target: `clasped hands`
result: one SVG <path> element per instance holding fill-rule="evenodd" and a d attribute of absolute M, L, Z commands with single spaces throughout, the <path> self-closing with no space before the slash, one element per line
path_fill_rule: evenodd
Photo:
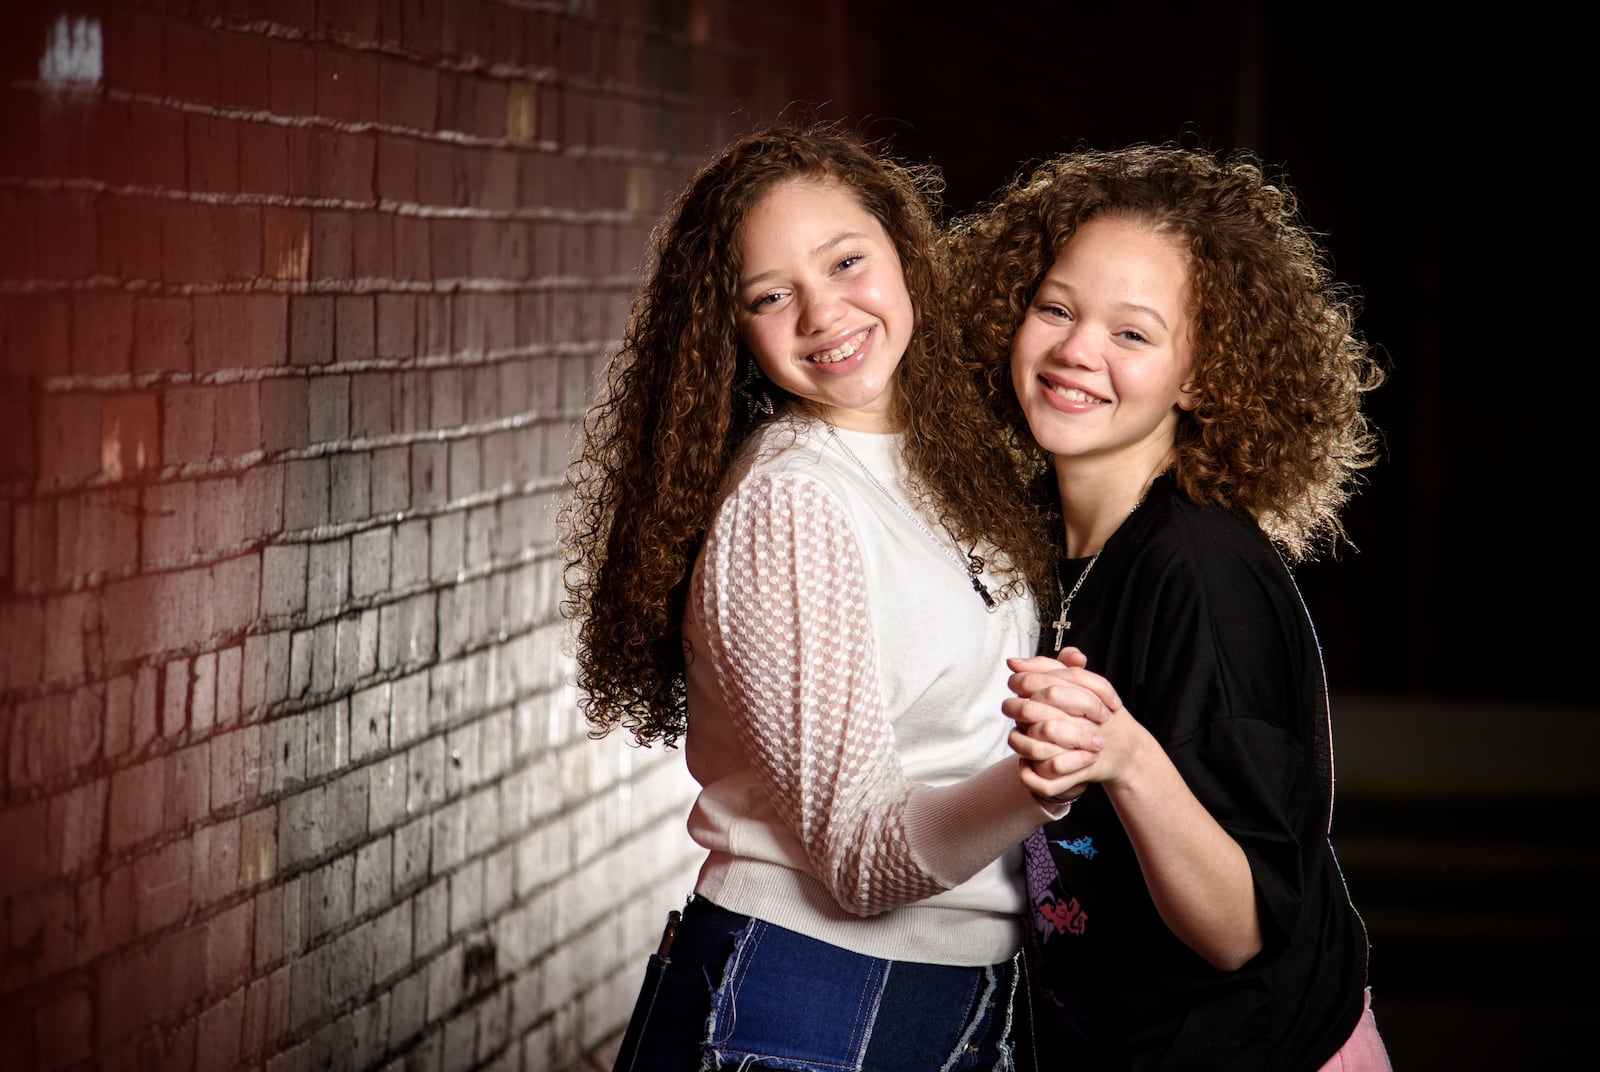
<path fill-rule="evenodd" d="M 1064 647 L 1058 657 L 1039 656 L 1006 660 L 1012 672 L 1007 684 L 1015 695 L 1002 702 L 1002 712 L 1015 723 L 1007 738 L 1010 746 L 1019 757 L 1020 780 L 1044 805 L 1058 807 L 1075 799 L 1089 783 L 1108 779 L 1116 763 L 1106 756 L 1108 737 L 1115 738 L 1119 720 L 1130 719 L 1111 683 L 1104 677 L 1087 669 L 1087 659 L 1080 650 Z"/>

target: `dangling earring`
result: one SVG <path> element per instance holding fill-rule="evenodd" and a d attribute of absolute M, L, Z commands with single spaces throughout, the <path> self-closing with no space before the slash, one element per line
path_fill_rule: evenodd
<path fill-rule="evenodd" d="M 752 417 L 758 412 L 771 416 L 776 410 L 769 390 L 770 384 L 753 358 L 747 356 L 741 359 L 744 366 L 743 375 L 733 386 L 735 394 L 744 398 L 746 405 L 746 418 Z"/>

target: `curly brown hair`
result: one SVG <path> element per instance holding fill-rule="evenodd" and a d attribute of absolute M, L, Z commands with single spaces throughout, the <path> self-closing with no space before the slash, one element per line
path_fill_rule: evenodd
<path fill-rule="evenodd" d="M 1010 426 L 1015 449 L 1032 454 L 1036 477 L 1047 475 L 1049 458 L 1032 441 L 1009 374 L 1012 337 L 1058 253 L 1083 222 L 1100 215 L 1128 218 L 1174 239 L 1189 255 L 1193 359 L 1190 381 L 1200 400 L 1194 411 L 1180 411 L 1173 476 L 1192 501 L 1217 505 L 1249 515 L 1293 563 L 1313 558 L 1347 540 L 1339 515 L 1367 467 L 1376 461 L 1377 434 L 1361 410 L 1361 396 L 1381 384 L 1385 374 L 1354 329 L 1354 301 L 1347 289 L 1333 281 L 1325 254 L 1300 218 L 1296 195 L 1283 179 L 1270 180 L 1256 156 L 1243 150 L 1224 157 L 1170 145 L 1138 145 L 1119 150 L 1069 152 L 1050 159 L 1014 180 L 992 202 L 952 224 L 950 236 L 968 349 L 990 405 Z M 1053 482 L 1035 478 L 1037 494 L 1052 509 Z"/>
<path fill-rule="evenodd" d="M 1049 536 L 1032 512 L 1017 509 L 1025 494 L 1018 458 L 1007 452 L 1005 427 L 988 408 L 960 360 L 960 335 L 944 297 L 951 278 L 934 217 L 943 180 L 932 167 L 910 165 L 831 127 L 779 125 L 739 137 L 695 174 L 651 235 L 648 272 L 596 402 L 585 418 L 582 448 L 568 475 L 573 490 L 560 515 L 565 557 L 563 615 L 579 620 L 576 655 L 580 705 L 596 737 L 622 724 L 642 744 L 674 745 L 686 724 L 685 650 L 680 628 L 691 571 L 735 451 L 759 425 L 778 417 L 750 407 L 741 381 L 753 358 L 742 342 L 736 318 L 740 228 L 750 211 L 778 182 L 796 180 L 836 183 L 876 218 L 894 244 L 916 315 L 912 337 L 896 373 L 896 419 L 904 434 L 906 461 L 918 493 L 962 545 L 986 539 L 1002 552 L 1003 596 L 1027 587 L 1047 592 L 1052 568 Z"/>

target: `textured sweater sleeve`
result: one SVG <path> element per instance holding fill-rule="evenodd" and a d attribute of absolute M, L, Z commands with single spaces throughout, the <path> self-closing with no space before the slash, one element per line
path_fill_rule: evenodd
<path fill-rule="evenodd" d="M 1008 777 L 991 768 L 957 785 L 934 790 L 905 779 L 879 693 L 875 644 L 862 560 L 850 521 L 832 495 L 805 478 L 769 474 L 748 481 L 726 500 L 707 537 L 699 586 L 694 595 L 727 707 L 742 745 L 779 815 L 801 843 L 814 871 L 843 909 L 864 917 L 920 900 L 964 881 L 1025 835 L 1043 817 L 1026 803 L 1012 764 Z M 965 795 L 971 808 L 1017 819 L 984 827 L 938 819 Z M 965 843 L 944 844 L 955 832 Z"/>

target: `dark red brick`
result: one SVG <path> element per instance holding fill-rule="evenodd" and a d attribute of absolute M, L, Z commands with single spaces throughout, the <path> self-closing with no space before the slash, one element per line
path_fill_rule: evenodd
<path fill-rule="evenodd" d="M 419 142 L 416 151 L 416 200 L 423 205 L 458 206 L 464 201 L 464 190 L 458 177 L 457 156 L 465 150 L 448 144 L 433 142 Z"/>
<path fill-rule="evenodd" d="M 107 5 L 102 12 L 102 30 L 105 85 L 129 93 L 158 97 L 162 95 L 165 45 L 164 19 L 152 9 L 125 8 L 120 5 Z"/>
<path fill-rule="evenodd" d="M 432 258 L 431 249 L 431 230 L 428 220 L 412 216 L 399 216 L 394 219 L 394 239 L 395 277 L 402 281 L 425 281 L 430 279 Z"/>
<path fill-rule="evenodd" d="M 356 278 L 388 280 L 394 277 L 394 261 L 393 216 L 383 212 L 360 212 L 352 215 L 353 273 Z"/>
<path fill-rule="evenodd" d="M 526 61 L 527 32 L 526 25 L 531 13 L 526 10 L 503 6 L 486 6 L 480 9 L 480 21 L 487 22 L 488 32 L 487 36 L 488 58 L 492 64 L 522 67 Z"/>
<path fill-rule="evenodd" d="M 240 187 L 240 158 L 238 126 L 233 120 L 201 114 L 191 114 L 186 117 L 186 132 L 187 188 L 192 191 L 219 193 L 237 192 Z"/>
<path fill-rule="evenodd" d="M 444 24 L 449 15 L 448 8 L 421 0 L 401 0 L 385 12 L 383 30 L 386 37 L 393 33 L 405 49 L 431 56 L 447 50 Z"/>
<path fill-rule="evenodd" d="M 92 167 L 109 182 L 145 188 L 178 190 L 183 188 L 185 168 L 185 126 L 183 114 L 160 104 L 143 101 L 119 102 L 107 101 L 104 107 L 105 122 L 99 125 L 98 159 Z"/>
<path fill-rule="evenodd" d="M 156 1012 L 162 1021 L 172 1021 L 187 1007 L 201 1000 L 205 994 L 205 964 L 207 937 L 204 927 L 196 927 L 165 938 L 151 950 L 150 970 L 153 974 L 146 984 L 152 987 Z M 194 1022 L 188 1021 L 178 1030 L 162 1034 L 156 1062 L 147 1067 L 184 1072 L 193 1066 Z"/>
<path fill-rule="evenodd" d="M 0 35 L 0 81 L 32 79 L 37 78 L 39 57 L 43 53 L 51 27 L 58 15 L 55 9 L 48 5 L 13 5 L 7 10 L 6 35 Z"/>
<path fill-rule="evenodd" d="M 210 104 L 217 101 L 220 95 L 220 59 L 215 32 L 201 26 L 169 18 L 163 26 L 164 41 L 163 70 L 164 93 L 167 97 L 182 101 Z"/>
<path fill-rule="evenodd" d="M 291 162 L 289 146 L 290 132 L 285 128 L 266 123 L 243 123 L 238 129 L 240 163 L 239 168 L 239 187 L 241 191 L 282 195 L 292 188 L 290 169 Z"/>
<path fill-rule="evenodd" d="M 88 195 L 64 191 L 37 202 L 37 233 L 41 239 L 37 251 L 38 271 L 41 277 L 59 279 L 85 279 L 98 273 L 100 267 L 98 257 L 98 240 L 93 198 Z"/>
<path fill-rule="evenodd" d="M 173 284 L 212 281 L 217 274 L 212 255 L 212 238 L 209 228 L 214 221 L 214 211 L 210 206 L 195 202 L 169 201 L 161 205 L 162 261 L 162 279 Z"/>
<path fill-rule="evenodd" d="M 222 458 L 235 458 L 261 449 L 262 430 L 260 417 L 258 384 L 253 382 L 216 385 L 211 389 L 216 398 L 216 411 L 217 415 L 215 453 Z"/>
<path fill-rule="evenodd" d="M 134 300 L 133 349 L 132 369 L 136 373 L 167 372 L 189 372 L 194 368 L 193 341 L 195 315 L 191 301 L 186 298 L 141 297 Z"/>
<path fill-rule="evenodd" d="M 323 47 L 316 52 L 315 83 L 316 87 L 315 102 L 318 115 L 348 123 L 369 120 L 377 110 L 379 95 L 379 72 L 376 60 L 369 54 L 332 47 Z"/>
<path fill-rule="evenodd" d="M 134 325 L 132 296 L 121 292 L 91 292 L 79 293 L 73 297 L 72 350 L 71 367 L 74 373 L 90 376 L 126 374 L 132 366 L 133 332 Z"/>
<path fill-rule="evenodd" d="M 42 478 L 79 481 L 97 474 L 101 468 L 100 414 L 101 404 L 99 399 L 88 394 L 45 396 L 41 401 L 38 425 L 40 433 L 40 466 Z"/>
<path fill-rule="evenodd" d="M 484 134 L 479 128 L 478 92 L 482 77 L 469 72 L 453 72 L 440 77 L 437 94 L 439 129 L 469 134 Z"/>
<path fill-rule="evenodd" d="M 270 44 L 267 39 L 241 33 L 218 35 L 214 45 L 222 58 L 218 102 L 224 105 L 249 111 L 267 111 L 271 105 L 270 77 Z"/>
<path fill-rule="evenodd" d="M 326 28 L 335 35 L 350 38 L 354 43 L 365 44 L 375 43 L 379 39 L 380 16 L 380 4 L 375 0 L 339 0 L 339 2 L 325 5 L 321 8 Z"/>
<path fill-rule="evenodd" d="M 214 451 L 215 412 L 216 394 L 208 385 L 195 388 L 170 388 L 162 396 L 163 419 L 162 456 L 166 463 L 179 465 L 203 461 L 211 457 Z"/>
<path fill-rule="evenodd" d="M 113 773 L 111 780 L 109 812 L 108 847 L 113 854 L 155 838 L 163 829 L 163 795 L 165 783 L 165 761 L 160 759 L 152 759 L 132 768 Z"/>
<path fill-rule="evenodd" d="M 161 216 L 159 203 L 150 198 L 106 196 L 99 201 L 100 261 L 102 273 L 119 279 L 153 282 L 161 279 Z"/>
<path fill-rule="evenodd" d="M 299 41 L 274 40 L 270 46 L 269 69 L 271 112 L 280 116 L 307 116 L 315 114 L 316 92 L 317 49 Z"/>
<path fill-rule="evenodd" d="M 337 211 L 318 211 L 311 216 L 310 259 L 310 278 L 316 280 L 348 280 L 353 274 L 352 222 L 349 214 Z"/>
<path fill-rule="evenodd" d="M 203 373 L 232 369 L 264 368 L 285 364 L 287 359 L 288 298 L 282 295 L 264 293 L 247 295 L 233 294 L 195 298 L 195 368 Z"/>
<path fill-rule="evenodd" d="M 318 168 L 321 180 L 320 196 L 369 204 L 377 197 L 374 167 L 376 144 L 372 134 L 344 132 L 323 132 L 318 137 Z"/>
<path fill-rule="evenodd" d="M 230 1069 L 238 1066 L 242 1052 L 245 1003 L 245 989 L 241 986 L 238 990 L 201 1012 L 197 1022 L 196 1063 L 199 1070 Z"/>
<path fill-rule="evenodd" d="M 210 767 L 208 749 L 203 745 L 195 745 L 181 750 L 168 757 L 165 793 L 166 803 L 165 825 L 168 830 L 179 830 L 187 828 L 205 818 L 209 810 L 210 794 Z M 184 856 L 189 857 L 193 847 L 184 843 Z M 184 706 L 192 708 L 192 699 Z"/>
<path fill-rule="evenodd" d="M 486 185 L 485 169 L 489 151 L 473 147 L 463 149 L 454 155 L 455 186 L 461 193 L 461 202 L 469 207 L 482 208 Z"/>
<path fill-rule="evenodd" d="M 93 1022 L 93 999 L 87 988 L 72 988 L 39 1009 L 36 1019 L 40 1047 L 39 1068 L 63 1068 L 91 1057 L 91 1030 Z"/>
<path fill-rule="evenodd" d="M 375 195 L 384 201 L 409 203 L 416 200 L 417 147 L 414 141 L 408 138 L 379 133 L 376 137 L 376 162 Z"/>
<path fill-rule="evenodd" d="M 36 195 L 20 190 L 0 190 L 0 234 L 8 235 L 8 240 L 0 245 L 0 277 L 18 280 L 37 278 L 35 212 L 31 206 Z M 0 119 L 0 139 L 4 139 L 3 119 Z"/>
<path fill-rule="evenodd" d="M 261 276 L 263 263 L 263 230 L 260 210 L 252 205 L 213 206 L 211 213 L 211 260 L 214 266 L 214 279 L 226 282 L 255 281 Z"/>
<path fill-rule="evenodd" d="M 470 277 L 471 272 L 470 253 L 470 231 L 457 219 L 434 219 L 429 221 L 429 243 L 431 255 L 431 270 L 434 280 L 442 282 Z"/>
<path fill-rule="evenodd" d="M 334 298 L 319 296 L 295 296 L 290 303 L 289 360 L 292 365 L 317 365 L 329 363 L 333 360 Z"/>
<path fill-rule="evenodd" d="M 0 365 L 8 375 L 18 378 L 37 378 L 67 371 L 70 342 L 70 297 L 45 293 L 11 298 L 5 302 L 6 320 L 3 351 L 0 351 Z"/>
<path fill-rule="evenodd" d="M 37 800 L 20 804 L 0 813 L 0 858 L 7 860 L 7 867 L 0 870 L 0 897 L 6 897 L 38 884 L 45 877 L 48 847 L 47 807 L 45 801 Z"/>
<path fill-rule="evenodd" d="M 0 480 L 30 480 L 34 478 L 37 461 L 36 449 L 35 400 L 30 394 L 21 390 L 0 391 Z M 9 539 L 0 544 L 0 591 L 4 586 L 11 564 L 9 551 L 10 543 Z M 0 534 L 9 537 L 9 528 Z"/>
<path fill-rule="evenodd" d="M 517 206 L 518 165 L 516 156 L 506 152 L 496 152 L 480 156 L 482 166 L 481 170 L 482 186 L 477 201 L 482 207 L 504 212 L 513 211 Z"/>
<path fill-rule="evenodd" d="M 439 72 L 410 60 L 393 57 L 380 58 L 377 70 L 379 89 L 376 118 L 385 125 L 425 133 L 432 133 L 437 125 L 440 84 L 441 76 Z"/>
<path fill-rule="evenodd" d="M 247 902 L 229 910 L 214 918 L 206 925 L 205 988 L 212 993 L 226 993 L 244 981 L 250 965 L 253 947 L 253 904 Z"/>

